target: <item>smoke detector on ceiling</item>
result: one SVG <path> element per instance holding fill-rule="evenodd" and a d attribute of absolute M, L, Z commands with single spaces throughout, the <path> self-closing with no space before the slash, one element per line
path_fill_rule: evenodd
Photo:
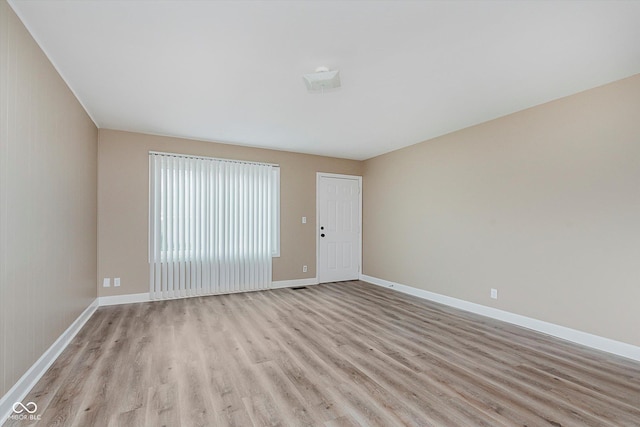
<path fill-rule="evenodd" d="M 339 70 L 330 70 L 326 67 L 318 67 L 314 73 L 304 74 L 303 77 L 307 88 L 309 92 L 323 92 L 327 90 L 339 88 L 341 85 L 340 81 Z"/>

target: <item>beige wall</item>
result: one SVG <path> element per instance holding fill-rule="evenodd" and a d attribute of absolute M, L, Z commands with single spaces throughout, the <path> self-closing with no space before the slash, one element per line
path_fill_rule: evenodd
<path fill-rule="evenodd" d="M 0 0 L 0 396 L 4 395 L 27 370 L 96 297 L 96 291 L 97 129 L 5 0 Z"/>
<path fill-rule="evenodd" d="M 535 318 L 640 346 L 640 142 L 640 75 L 629 78 L 365 161 L 363 175 L 364 248 L 363 267 L 364 274 Z M 489 299 L 491 287 L 499 289 L 499 300 Z"/>
<path fill-rule="evenodd" d="M 280 151 L 269 150 L 111 130 L 101 129 L 99 133 L 99 171 L 98 258 L 99 295 L 104 296 L 149 292 L 149 271 L 147 255 L 148 237 L 148 151 L 160 151 L 280 164 L 281 174 L 281 257 L 273 259 L 273 281 L 312 278 L 316 276 L 315 196 L 316 172 L 324 172 L 361 175 L 361 162 Z M 121 277 L 121 288 L 103 288 L 101 282 L 103 277 Z M 308 265 L 308 273 L 302 273 L 302 265 Z M 307 217 L 307 224 L 301 224 L 302 215 Z"/>

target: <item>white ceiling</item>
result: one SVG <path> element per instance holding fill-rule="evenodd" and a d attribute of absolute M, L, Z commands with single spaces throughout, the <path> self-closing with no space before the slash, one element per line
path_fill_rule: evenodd
<path fill-rule="evenodd" d="M 640 72 L 640 1 L 171 1 L 9 1 L 99 127 L 208 140 L 357 159 L 365 159 Z M 343 87 L 325 94 L 307 93 L 302 76 L 320 66 L 339 69 Z"/>

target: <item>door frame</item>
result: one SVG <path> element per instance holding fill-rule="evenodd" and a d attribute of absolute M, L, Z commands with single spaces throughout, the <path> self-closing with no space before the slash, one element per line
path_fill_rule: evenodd
<path fill-rule="evenodd" d="M 320 276 L 320 237 L 319 239 L 320 231 L 319 217 L 320 215 L 320 195 L 319 191 L 320 187 L 320 181 L 322 177 L 333 178 L 357 180 L 359 189 L 359 224 L 358 259 L 358 280 L 362 275 L 362 255 L 363 233 L 362 220 L 363 216 L 362 209 L 363 192 L 362 181 L 362 176 L 330 173 L 322 172 L 316 172 L 316 231 L 315 235 L 316 239 L 316 281 L 322 284 Z"/>

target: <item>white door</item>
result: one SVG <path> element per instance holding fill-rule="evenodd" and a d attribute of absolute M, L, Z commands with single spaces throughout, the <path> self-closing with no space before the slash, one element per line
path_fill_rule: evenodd
<path fill-rule="evenodd" d="M 317 224 L 318 254 L 318 282 L 323 283 L 337 281 L 354 280 L 359 278 L 361 250 L 361 198 L 360 193 L 361 177 L 318 173 L 317 200 L 318 205 Z"/>

